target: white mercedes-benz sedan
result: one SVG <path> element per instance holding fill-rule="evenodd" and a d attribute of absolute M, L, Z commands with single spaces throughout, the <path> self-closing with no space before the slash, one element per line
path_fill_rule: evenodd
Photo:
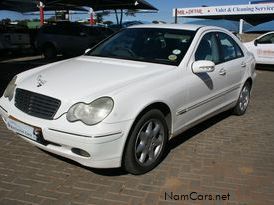
<path fill-rule="evenodd" d="M 234 35 L 222 28 L 205 26 L 189 25 L 138 25 L 124 30 L 105 40 L 88 51 L 82 56 L 46 65 L 18 74 L 9 84 L 0 100 L 0 113 L 8 128 L 24 139 L 42 149 L 73 160 L 85 166 L 100 168 L 122 167 L 127 171 L 133 174 L 142 174 L 152 169 L 160 162 L 167 147 L 168 140 L 205 119 L 225 110 L 231 109 L 237 115 L 244 115 L 250 100 L 250 93 L 255 77 L 255 59 Z"/>
<path fill-rule="evenodd" d="M 274 64 L 274 32 L 270 32 L 258 37 L 254 40 L 250 42 L 244 43 L 244 44 L 249 52 L 250 51 L 254 56 L 257 64 Z"/>

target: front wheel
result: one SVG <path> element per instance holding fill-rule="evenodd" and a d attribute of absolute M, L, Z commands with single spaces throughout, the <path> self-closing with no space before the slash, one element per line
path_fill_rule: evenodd
<path fill-rule="evenodd" d="M 235 115 L 239 115 L 239 116 L 244 114 L 245 113 L 250 101 L 250 95 L 251 87 L 250 83 L 246 82 L 241 91 L 236 105 L 233 110 L 233 112 Z"/>
<path fill-rule="evenodd" d="M 168 137 L 168 129 L 166 121 L 164 115 L 158 110 L 150 110 L 139 119 L 133 128 L 130 135 L 125 149 L 124 156 L 124 167 L 129 173 L 136 174 L 142 174 L 147 172 L 151 170 L 158 165 L 162 158 L 167 143 Z"/>
<path fill-rule="evenodd" d="M 50 60 L 56 58 L 57 54 L 56 48 L 52 45 L 50 44 L 46 44 L 43 48 L 42 52 L 45 58 L 45 59 L 49 59 Z"/>

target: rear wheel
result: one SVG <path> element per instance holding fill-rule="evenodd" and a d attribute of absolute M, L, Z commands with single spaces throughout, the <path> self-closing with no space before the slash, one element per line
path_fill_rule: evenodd
<path fill-rule="evenodd" d="M 251 86 L 249 82 L 246 82 L 241 91 L 236 105 L 233 110 L 233 113 L 236 115 L 243 115 L 245 113 L 250 101 L 250 96 Z"/>
<path fill-rule="evenodd" d="M 126 146 L 126 149 L 124 155 L 124 166 L 126 170 L 130 173 L 135 174 L 142 174 L 147 172 L 151 170 L 158 165 L 162 158 L 167 143 L 168 137 L 168 129 L 166 121 L 164 115 L 158 110 L 150 110 L 140 118 L 134 126 Z"/>
<path fill-rule="evenodd" d="M 57 54 L 57 50 L 56 49 L 53 45 L 49 44 L 47 44 L 43 47 L 43 51 L 42 51 L 45 58 L 48 59 L 52 59 L 56 58 Z"/>

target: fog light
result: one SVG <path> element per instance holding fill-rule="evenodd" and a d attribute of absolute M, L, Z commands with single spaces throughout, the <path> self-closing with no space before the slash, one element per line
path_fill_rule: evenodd
<path fill-rule="evenodd" d="M 77 148 L 72 148 L 71 151 L 75 154 L 85 157 L 90 157 L 90 154 L 87 152 L 81 149 Z"/>

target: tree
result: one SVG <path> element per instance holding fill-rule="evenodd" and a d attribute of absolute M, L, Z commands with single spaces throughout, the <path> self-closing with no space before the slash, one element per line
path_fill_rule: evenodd
<path fill-rule="evenodd" d="M 27 26 L 27 25 L 30 20 L 26 19 L 18 21 L 18 25 Z"/>
<path fill-rule="evenodd" d="M 97 23 L 103 23 L 104 19 L 103 20 L 104 16 L 108 16 L 110 12 L 106 11 L 102 11 L 104 12 L 97 12 L 96 15 L 96 19 Z"/>
<path fill-rule="evenodd" d="M 137 12 L 139 11 L 132 9 L 133 10 L 128 9 L 125 13 L 126 16 L 130 16 L 135 17 Z"/>
<path fill-rule="evenodd" d="M 126 10 L 120 9 L 120 18 L 119 20 L 118 12 L 115 8 L 114 12 L 115 10 L 115 13 L 117 24 L 120 24 L 121 26 L 122 22 L 124 13 L 126 16 L 131 16 L 135 17 L 135 16 L 138 11 L 136 10 L 128 10 L 130 9 Z"/>
<path fill-rule="evenodd" d="M 5 24 L 3 25 L 7 24 L 10 24 L 11 23 L 11 19 L 7 18 L 1 20 L 1 24 Z"/>

